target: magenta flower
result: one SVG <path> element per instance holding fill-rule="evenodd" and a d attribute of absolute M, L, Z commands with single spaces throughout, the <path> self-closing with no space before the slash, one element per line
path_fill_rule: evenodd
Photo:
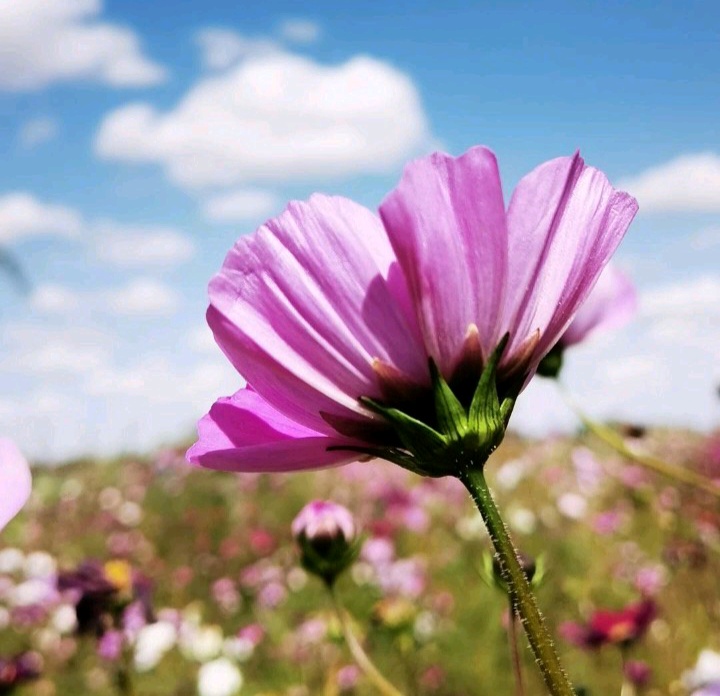
<path fill-rule="evenodd" d="M 239 471 L 287 471 L 336 465 L 363 457 L 379 456 L 426 475 L 456 474 L 446 466 L 453 453 L 469 453 L 482 464 L 502 438 L 515 398 L 565 331 L 622 238 L 637 209 L 635 199 L 614 189 L 602 173 L 585 165 L 579 154 L 546 162 L 521 180 L 506 210 L 495 155 L 478 146 L 457 159 L 440 153 L 409 163 L 400 182 L 381 204 L 379 216 L 345 198 L 315 195 L 307 202 L 292 202 L 282 214 L 235 244 L 210 286 L 209 323 L 222 350 L 247 381 L 249 386 L 216 402 L 199 424 L 199 440 L 187 453 L 191 462 L 212 468 Z"/>
<path fill-rule="evenodd" d="M 27 462 L 13 441 L 6 438 L 0 438 L 0 492 L 0 531 L 16 515 L 26 502 L 31 492 L 31 475 Z"/>
<path fill-rule="evenodd" d="M 621 327 L 631 320 L 637 310 L 637 294 L 634 286 L 629 277 L 611 263 L 605 268 L 587 299 L 582 305 L 560 341 L 565 348 L 579 343 L 595 332 Z"/>
<path fill-rule="evenodd" d="M 579 647 L 590 649 L 596 649 L 609 644 L 628 646 L 643 636 L 657 615 L 657 606 L 652 600 L 646 599 L 637 603 L 631 604 L 618 611 L 608 610 L 596 610 L 585 625 L 568 621 L 560 626 L 560 632 L 567 641 Z"/>
<path fill-rule="evenodd" d="M 543 359 L 537 371 L 540 375 L 548 377 L 557 377 L 562 366 L 564 352 L 567 348 L 583 341 L 595 332 L 621 327 L 632 319 L 637 310 L 637 295 L 634 285 L 628 276 L 611 264 L 606 266 L 588 297 L 578 310 L 575 317 L 557 343 Z"/>

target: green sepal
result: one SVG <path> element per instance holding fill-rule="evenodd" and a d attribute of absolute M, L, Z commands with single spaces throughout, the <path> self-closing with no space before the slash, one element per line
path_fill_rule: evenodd
<path fill-rule="evenodd" d="M 484 367 L 470 406 L 468 421 L 472 430 L 477 433 L 486 431 L 489 421 L 493 426 L 500 413 L 500 406 L 497 392 L 496 375 L 498 365 L 509 339 L 509 334 L 505 334 Z"/>
<path fill-rule="evenodd" d="M 361 404 L 382 416 L 393 426 L 403 446 L 413 453 L 421 452 L 433 456 L 442 452 L 447 446 L 447 439 L 431 427 L 397 409 L 385 407 L 370 398 L 360 397 Z"/>
<path fill-rule="evenodd" d="M 453 440 L 460 440 L 468 431 L 468 417 L 465 409 L 437 368 L 434 360 L 430 358 L 429 363 L 434 395 L 434 400 L 439 430 Z"/>
<path fill-rule="evenodd" d="M 298 541 L 301 554 L 301 565 L 306 571 L 323 579 L 328 585 L 332 585 L 338 576 L 354 563 L 358 556 L 362 545 L 362 540 L 357 539 L 349 543 L 344 537 L 339 536 L 335 539 L 316 540 L 312 541 L 301 535 Z"/>
<path fill-rule="evenodd" d="M 537 369 L 537 374 L 543 377 L 550 378 L 557 378 L 563 366 L 564 348 L 560 340 L 543 358 L 540 362 Z"/>

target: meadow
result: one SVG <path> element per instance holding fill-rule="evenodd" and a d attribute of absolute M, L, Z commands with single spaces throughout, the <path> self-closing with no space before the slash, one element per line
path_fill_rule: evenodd
<path fill-rule="evenodd" d="M 359 560 L 338 580 L 338 593 L 353 618 L 353 630 L 384 675 L 407 696 L 460 696 L 515 693 L 508 640 L 507 599 L 488 577 L 489 542 L 482 521 L 463 487 L 453 478 L 423 478 L 379 461 L 290 475 L 239 475 L 196 469 L 184 460 L 184 446 L 110 461 L 74 461 L 55 468 L 35 468 L 31 503 L 4 531 L 0 545 L 0 659 L 32 650 L 34 679 L 2 682 L 4 663 L 0 660 L 0 693 L 45 696 L 84 694 L 190 695 L 198 693 L 198 675 L 204 663 L 235 665 L 243 680 L 223 688 L 220 670 L 215 689 L 200 693 L 301 696 L 377 693 L 353 664 L 322 583 L 302 570 L 289 525 L 300 509 L 315 497 L 336 501 L 351 510 L 363 534 Z M 720 649 L 720 511 L 716 497 L 654 474 L 623 458 L 588 432 L 531 442 L 510 434 L 487 465 L 488 477 L 519 547 L 543 568 L 536 592 L 572 680 L 588 694 L 687 695 L 688 675 L 702 649 Z M 628 445 L 716 479 L 720 476 L 720 434 L 706 436 L 684 430 L 619 429 Z M 595 610 L 619 610 L 644 604 L 648 620 L 633 634 L 624 623 L 592 646 L 583 628 Z M 520 637 L 526 695 L 544 693 L 531 654 Z M 85 590 L 95 603 L 81 615 L 79 598 Z M 632 678 L 623 680 L 623 665 Z"/>

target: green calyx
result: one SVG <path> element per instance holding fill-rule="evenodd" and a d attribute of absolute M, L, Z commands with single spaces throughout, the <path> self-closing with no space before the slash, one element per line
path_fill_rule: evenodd
<path fill-rule="evenodd" d="M 321 578 L 329 585 L 333 584 L 338 576 L 350 566 L 357 559 L 361 546 L 361 542 L 358 538 L 348 542 L 342 534 L 331 537 L 316 537 L 309 539 L 302 533 L 297 541 L 300 549 L 301 564 L 306 571 Z"/>
<path fill-rule="evenodd" d="M 457 476 L 466 471 L 482 468 L 490 455 L 498 447 L 504 436 L 518 392 L 499 398 L 496 377 L 497 368 L 510 336 L 506 335 L 491 355 L 483 369 L 469 407 L 463 405 L 438 370 L 433 360 L 429 362 L 434 399 L 436 422 L 431 426 L 406 414 L 398 409 L 387 407 L 369 398 L 359 399 L 364 406 L 385 418 L 394 428 L 403 448 L 373 453 L 422 475 L 437 477 L 451 475 Z"/>
<path fill-rule="evenodd" d="M 560 341 L 542 358 L 537 370 L 537 374 L 543 377 L 550 378 L 557 378 L 562 368 L 563 363 L 564 347 Z"/>

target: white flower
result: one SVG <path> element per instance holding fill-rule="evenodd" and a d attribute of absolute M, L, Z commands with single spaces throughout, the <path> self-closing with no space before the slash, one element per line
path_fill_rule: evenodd
<path fill-rule="evenodd" d="M 54 610 L 51 620 L 52 626 L 57 632 L 64 635 L 73 632 L 77 626 L 77 617 L 75 607 L 68 604 L 62 604 Z"/>
<path fill-rule="evenodd" d="M 233 696 L 239 692 L 243 683 L 242 675 L 238 667 L 232 661 L 222 657 L 202 665 L 198 674 L 198 696 Z"/>
<path fill-rule="evenodd" d="M 238 662 L 245 662 L 251 657 L 254 651 L 255 645 L 249 638 L 236 636 L 225 639 L 223 646 L 223 654 L 228 657 Z"/>
<path fill-rule="evenodd" d="M 18 572 L 23 567 L 25 558 L 24 553 L 19 549 L 13 547 L 9 547 L 0 551 L 0 574 L 10 574 Z"/>
<path fill-rule="evenodd" d="M 195 625 L 191 623 L 186 623 L 181 627 L 180 640 L 180 647 L 183 654 L 186 658 L 196 660 L 199 662 L 206 662 L 218 656 L 223 646 L 223 635 L 219 626 L 211 626 Z"/>
<path fill-rule="evenodd" d="M 694 669 L 685 671 L 682 676 L 682 680 L 685 687 L 691 691 L 716 682 L 720 682 L 720 654 L 709 649 L 705 649 L 700 653 Z"/>
<path fill-rule="evenodd" d="M 58 596 L 54 584 L 49 583 L 47 579 L 31 578 L 13 587 L 8 593 L 7 601 L 11 606 L 20 607 L 39 605 L 49 605 L 56 601 Z"/>
<path fill-rule="evenodd" d="M 573 520 L 578 520 L 583 518 L 586 514 L 588 505 L 587 501 L 584 497 L 577 493 L 568 492 L 561 495 L 557 502 L 558 509 L 564 516 Z"/>
<path fill-rule="evenodd" d="M 48 578 L 56 574 L 57 566 L 55 559 L 49 554 L 43 551 L 37 551 L 27 555 L 25 559 L 24 570 L 26 577 L 31 578 Z"/>
<path fill-rule="evenodd" d="M 135 643 L 134 656 L 134 666 L 140 672 L 145 672 L 154 668 L 168 651 L 177 643 L 177 632 L 175 626 L 167 621 L 159 621 L 144 626 L 138 631 Z"/>

